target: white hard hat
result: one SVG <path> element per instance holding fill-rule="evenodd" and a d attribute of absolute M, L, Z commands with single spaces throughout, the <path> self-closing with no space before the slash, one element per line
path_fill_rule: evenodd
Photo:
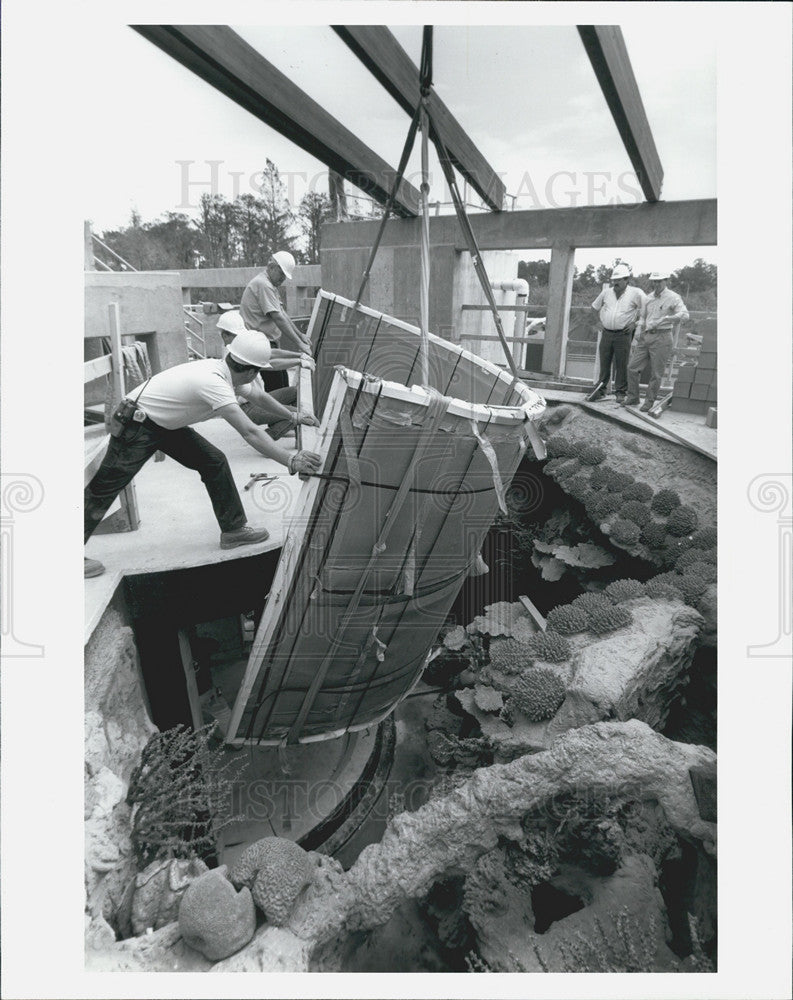
<path fill-rule="evenodd" d="M 278 251 L 272 254 L 272 261 L 276 263 L 281 269 L 288 280 L 292 279 L 296 264 L 295 259 L 291 253 L 287 251 Z"/>
<path fill-rule="evenodd" d="M 669 273 L 664 271 L 653 271 L 649 276 L 649 281 L 665 280 L 669 280 Z"/>
<path fill-rule="evenodd" d="M 231 310 L 224 313 L 218 320 L 217 325 L 217 329 L 227 332 L 236 336 L 246 331 L 246 327 L 239 310 Z"/>
<path fill-rule="evenodd" d="M 630 277 L 632 272 L 630 266 L 624 263 L 617 263 L 610 273 L 611 280 L 617 280 Z"/>
<path fill-rule="evenodd" d="M 245 330 L 238 334 L 229 346 L 227 354 L 235 360 L 245 365 L 262 368 L 268 364 L 271 356 L 271 349 L 269 340 L 265 335 L 257 331 Z"/>

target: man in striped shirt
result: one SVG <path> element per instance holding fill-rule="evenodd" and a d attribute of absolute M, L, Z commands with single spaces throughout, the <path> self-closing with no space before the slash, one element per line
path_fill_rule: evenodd
<path fill-rule="evenodd" d="M 639 381 L 641 373 L 649 358 L 651 370 L 645 401 L 639 410 L 646 412 L 650 410 L 656 401 L 665 369 L 674 349 L 674 330 L 677 325 L 688 318 L 688 311 L 681 297 L 667 287 L 668 272 L 654 271 L 650 276 L 652 290 L 644 300 L 642 312 L 637 325 L 638 333 L 628 368 L 628 394 L 622 405 L 633 406 L 640 404 Z"/>
<path fill-rule="evenodd" d="M 592 308 L 598 311 L 602 330 L 599 349 L 599 372 L 595 391 L 589 398 L 592 402 L 606 395 L 610 381 L 612 361 L 615 369 L 614 380 L 617 403 L 623 403 L 627 390 L 627 366 L 633 333 L 641 312 L 644 296 L 639 288 L 629 285 L 631 270 L 627 264 L 620 262 L 612 269 L 609 287 L 604 286 L 600 294 L 592 304 Z"/>

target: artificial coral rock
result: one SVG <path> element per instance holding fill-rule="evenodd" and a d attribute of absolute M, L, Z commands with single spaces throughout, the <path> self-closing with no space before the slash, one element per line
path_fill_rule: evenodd
<path fill-rule="evenodd" d="M 633 477 L 626 473 L 622 473 L 615 470 L 607 470 L 607 474 L 605 478 L 605 485 L 609 492 L 614 493 L 619 493 L 630 486 L 633 482 Z"/>
<path fill-rule="evenodd" d="M 582 474 L 578 474 L 569 479 L 565 484 L 565 490 L 575 499 L 582 501 L 590 490 L 589 481 L 588 477 Z"/>
<path fill-rule="evenodd" d="M 645 504 L 649 504 L 653 495 L 653 488 L 644 482 L 635 482 L 628 485 L 622 490 L 623 500 L 626 501 L 634 500 Z"/>
<path fill-rule="evenodd" d="M 586 631 L 588 624 L 588 614 L 584 608 L 567 605 L 562 605 L 552 609 L 547 616 L 546 623 L 549 628 L 562 635 L 570 635 Z"/>
<path fill-rule="evenodd" d="M 491 642 L 489 652 L 492 667 L 506 674 L 517 674 L 532 663 L 532 657 L 528 650 L 525 642 L 520 642 L 514 639 L 497 639 Z"/>
<path fill-rule="evenodd" d="M 622 602 L 643 596 L 645 591 L 643 584 L 636 580 L 632 579 L 622 579 L 613 582 L 605 588 L 605 593 L 613 602 L 618 604 Z"/>
<path fill-rule="evenodd" d="M 598 446 L 594 445 L 585 444 L 578 447 L 576 452 L 576 456 L 583 466 L 593 466 L 598 465 L 604 461 L 606 454 L 604 450 Z"/>
<path fill-rule="evenodd" d="M 645 503 L 634 500 L 630 500 L 623 504 L 619 512 L 621 517 L 627 520 L 631 521 L 640 526 L 644 525 L 652 520 L 652 514 L 649 506 Z"/>
<path fill-rule="evenodd" d="M 627 626 L 634 620 L 630 612 L 625 606 L 611 605 L 606 608 L 599 608 L 589 613 L 589 629 L 597 635 L 602 635 Z"/>
<path fill-rule="evenodd" d="M 640 530 L 639 526 L 631 521 L 620 518 L 618 518 L 611 524 L 610 539 L 620 545 L 629 546 L 636 544 L 639 540 L 640 536 Z"/>
<path fill-rule="evenodd" d="M 673 574 L 660 574 L 657 576 L 647 581 L 645 585 L 645 590 L 648 596 L 657 599 L 673 599 L 682 600 L 682 594 L 679 588 L 667 578 L 672 577 L 678 580 L 682 578 Z"/>
<path fill-rule="evenodd" d="M 670 514 L 667 520 L 667 532 L 672 535 L 679 536 L 690 535 L 697 528 L 697 515 L 693 508 L 682 506 L 677 506 Z"/>
<path fill-rule="evenodd" d="M 264 913 L 269 923 L 280 927 L 286 922 L 298 896 L 313 879 L 314 865 L 309 854 L 292 841 L 277 837 L 265 837 L 246 848 L 229 873 L 229 877 L 235 886 L 246 886 L 250 888 L 253 900 Z"/>
<path fill-rule="evenodd" d="M 564 683 L 552 670 L 545 668 L 535 668 L 523 673 L 510 687 L 511 698 L 515 708 L 519 711 L 531 722 L 541 722 L 554 716 L 565 699 L 566 691 Z"/>
<path fill-rule="evenodd" d="M 696 531 L 692 537 L 692 546 L 699 549 L 710 549 L 716 546 L 717 542 L 717 529 L 712 527 L 708 527 Z"/>
<path fill-rule="evenodd" d="M 604 608 L 609 606 L 611 602 L 603 593 L 586 592 L 576 597 L 571 603 L 571 607 L 580 608 L 588 613 L 599 608 Z"/>
<path fill-rule="evenodd" d="M 177 919 L 181 901 L 191 882 L 208 871 L 206 863 L 198 858 L 186 859 L 170 859 L 154 861 L 142 872 L 136 875 L 131 904 L 131 930 L 134 935 L 144 934 L 148 929 L 157 929 Z"/>
<path fill-rule="evenodd" d="M 226 876 L 227 869 L 225 865 L 203 874 L 188 886 L 179 908 L 179 928 L 184 942 L 213 962 L 224 959 L 246 945 L 252 938 L 256 927 L 255 910 L 250 891 L 245 887 L 238 893 Z"/>
<path fill-rule="evenodd" d="M 611 514 L 615 513 L 620 509 L 621 503 L 618 495 L 610 493 L 605 490 L 601 490 L 593 497 L 588 500 L 586 510 L 595 521 L 600 522 L 604 520 Z"/>
<path fill-rule="evenodd" d="M 651 507 L 653 511 L 662 516 L 670 514 L 673 509 L 681 505 L 681 501 L 679 496 L 675 491 L 667 489 L 662 489 L 656 493 L 651 502 Z"/>
<path fill-rule="evenodd" d="M 576 447 L 574 442 L 568 438 L 559 434 L 550 436 L 546 445 L 548 455 L 554 458 L 559 457 L 573 457 L 576 453 Z"/>
<path fill-rule="evenodd" d="M 548 662 L 563 662 L 569 659 L 572 651 L 569 641 L 557 633 L 550 630 L 544 632 L 538 632 L 528 640 L 527 645 L 533 656 L 540 660 Z"/>
<path fill-rule="evenodd" d="M 652 548 L 660 548 L 664 543 L 666 536 L 666 529 L 664 525 L 657 522 L 651 522 L 643 526 L 641 532 L 641 538 L 646 544 Z"/>

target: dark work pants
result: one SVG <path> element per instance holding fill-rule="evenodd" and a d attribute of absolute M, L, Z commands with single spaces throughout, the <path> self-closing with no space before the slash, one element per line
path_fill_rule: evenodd
<path fill-rule="evenodd" d="M 190 428 L 167 430 L 148 420 L 144 423 L 130 423 L 119 438 L 111 437 L 106 454 L 97 472 L 84 491 L 84 540 L 88 540 L 119 493 L 124 489 L 153 454 L 160 450 L 184 466 L 199 472 L 211 500 L 215 515 L 222 531 L 234 530 L 246 525 L 247 519 L 225 455 L 199 434 Z"/>
<path fill-rule="evenodd" d="M 266 426 L 268 435 L 275 440 L 280 438 L 294 429 L 294 425 L 288 420 L 274 417 L 258 407 L 254 402 L 245 402 L 241 408 L 252 421 L 259 426 Z M 282 388 L 273 390 L 267 390 L 268 395 L 283 405 L 295 408 L 297 400 L 297 387 L 287 386 Z"/>
<path fill-rule="evenodd" d="M 603 329 L 599 349 L 599 369 L 598 382 L 604 382 L 604 390 L 607 390 L 611 377 L 612 360 L 614 364 L 614 386 L 616 395 L 624 395 L 627 391 L 627 367 L 631 344 L 633 329 L 629 328 L 623 331 L 616 332 Z"/>

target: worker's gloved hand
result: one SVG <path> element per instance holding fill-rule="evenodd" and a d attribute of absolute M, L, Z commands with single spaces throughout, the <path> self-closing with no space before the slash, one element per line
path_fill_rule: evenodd
<path fill-rule="evenodd" d="M 312 372 L 316 370 L 316 365 L 314 359 L 310 355 L 306 354 L 301 354 L 299 361 L 300 366 L 302 369 L 306 369 Z"/>
<path fill-rule="evenodd" d="M 289 460 L 288 469 L 291 474 L 300 473 L 313 473 L 319 470 L 321 463 L 321 456 L 315 453 L 304 450 L 300 450 L 291 455 Z"/>
<path fill-rule="evenodd" d="M 296 424 L 299 424 L 307 426 L 319 426 L 320 422 L 314 415 L 308 412 L 298 412 L 296 415 Z"/>

